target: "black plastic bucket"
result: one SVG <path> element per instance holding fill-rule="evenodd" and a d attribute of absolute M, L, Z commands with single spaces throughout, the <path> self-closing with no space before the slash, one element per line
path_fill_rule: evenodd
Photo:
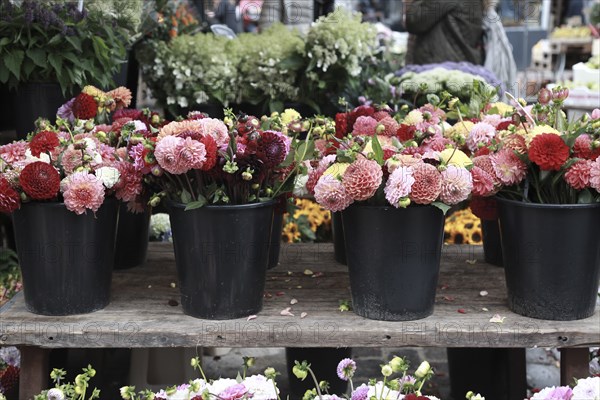
<path fill-rule="evenodd" d="M 482 236 L 483 240 L 484 258 L 486 263 L 500 267 L 503 267 L 502 248 L 498 220 L 487 220 L 481 219 Z"/>
<path fill-rule="evenodd" d="M 69 99 L 63 96 L 59 83 L 24 83 L 19 85 L 15 97 L 15 125 L 17 137 L 22 139 L 26 138 L 27 134 L 35 129 L 35 121 L 39 118 L 48 118 L 53 124 L 55 119 L 58 108 L 64 104 Z"/>
<path fill-rule="evenodd" d="M 334 246 L 334 255 L 336 262 L 345 265 L 347 264 L 346 254 L 346 250 L 344 238 L 344 231 L 343 226 L 342 217 L 340 212 L 332 212 L 332 234 Z"/>
<path fill-rule="evenodd" d="M 277 266 L 279 262 L 280 251 L 282 239 L 283 221 L 283 213 L 276 210 L 274 213 L 270 243 L 269 252 L 269 260 L 268 269 L 271 269 Z"/>
<path fill-rule="evenodd" d="M 132 213 L 127 210 L 127 203 L 122 203 L 120 207 L 115 254 L 115 269 L 126 269 L 141 265 L 146 262 L 147 251 L 149 239 L 149 226 L 151 213 L 148 209 L 141 213 Z"/>
<path fill-rule="evenodd" d="M 423 206 L 413 205 L 405 209 L 388 207 L 352 205 L 342 212 L 346 249 L 354 313 L 371 319 L 392 321 L 399 320 L 413 320 L 427 317 L 433 310 L 438 279 L 444 230 L 444 216 L 441 210 L 433 206 Z"/>
<path fill-rule="evenodd" d="M 600 203 L 558 205 L 525 203 L 498 198 L 499 217 L 509 308 L 516 313 L 533 318 L 552 320 L 575 320 L 589 317 L 594 314 L 598 290 L 598 281 L 600 273 Z"/>
<path fill-rule="evenodd" d="M 70 315 L 87 313 L 102 309 L 109 303 L 111 281 L 114 259 L 115 240 L 119 206 L 115 199 L 107 199 L 95 214 L 88 210 L 85 214 L 79 215 L 67 210 L 63 203 L 44 203 L 32 202 L 22 204 L 20 209 L 13 213 L 14 228 L 23 282 L 26 307 L 33 313 L 45 315 Z"/>
<path fill-rule="evenodd" d="M 269 256 L 269 249 L 275 201 L 262 203 L 228 206 L 207 206 L 187 211 L 182 203 L 168 203 L 181 296 L 182 307 L 185 314 L 199 318 L 221 320 L 239 318 L 255 314 L 262 309 L 264 289 Z"/>

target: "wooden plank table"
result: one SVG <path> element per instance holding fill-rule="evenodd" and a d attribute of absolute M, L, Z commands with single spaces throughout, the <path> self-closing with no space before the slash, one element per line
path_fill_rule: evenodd
<path fill-rule="evenodd" d="M 16 296 L 0 310 L 0 345 L 15 345 L 23 348 L 21 387 L 30 394 L 39 389 L 33 384 L 45 375 L 45 349 L 60 348 L 132 348 L 212 346 L 221 347 L 398 347 L 409 346 L 506 348 L 557 347 L 563 351 L 562 375 L 570 382 L 572 376 L 587 372 L 587 347 L 600 345 L 600 312 L 585 320 L 562 322 L 531 319 L 508 311 L 503 269 L 484 264 L 481 246 L 445 246 L 434 314 L 422 320 L 401 322 L 372 321 L 358 316 L 351 312 L 339 312 L 339 301 L 351 299 L 347 268 L 334 262 L 332 244 L 298 244 L 281 246 L 280 265 L 268 273 L 263 310 L 252 321 L 245 318 L 223 321 L 200 320 L 184 315 L 180 306 L 172 245 L 151 243 L 147 262 L 144 266 L 114 273 L 111 304 L 103 310 L 91 314 L 63 317 L 50 317 L 31 314 L 26 310 L 22 293 Z M 495 313 L 505 318 L 503 323 L 490 322 Z M 289 306 L 294 316 L 282 316 L 279 312 Z M 291 299 L 298 299 L 297 304 L 290 305 Z M 480 291 L 488 291 L 483 297 Z"/>

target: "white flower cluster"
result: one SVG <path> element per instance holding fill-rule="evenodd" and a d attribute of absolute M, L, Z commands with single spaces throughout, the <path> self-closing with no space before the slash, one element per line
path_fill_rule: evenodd
<path fill-rule="evenodd" d="M 373 25 L 366 23 L 362 23 L 360 14 L 354 14 L 339 8 L 333 13 L 318 19 L 309 30 L 306 41 L 306 54 L 311 60 L 309 78 L 318 81 L 322 72 L 326 72 L 334 67 L 340 67 L 346 71 L 349 76 L 355 77 L 360 74 L 362 61 L 374 54 L 378 46 L 376 37 L 377 33 Z"/>

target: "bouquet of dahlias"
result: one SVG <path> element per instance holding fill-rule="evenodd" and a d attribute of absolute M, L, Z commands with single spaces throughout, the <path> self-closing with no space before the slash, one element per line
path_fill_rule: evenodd
<path fill-rule="evenodd" d="M 278 374 L 272 367 L 268 368 L 264 371 L 264 375 L 259 374 L 247 376 L 247 371 L 254 363 L 254 357 L 244 357 L 243 372 L 239 373 L 237 379 L 221 378 L 214 380 L 207 379 L 201 367 L 198 357 L 191 359 L 191 366 L 201 374 L 202 379 L 196 379 L 186 384 L 170 387 L 155 393 L 146 389 L 136 394 L 134 386 L 125 386 L 120 389 L 121 398 L 128 400 L 140 400 L 144 399 L 165 400 L 177 400 L 181 399 L 200 400 L 242 400 L 246 399 L 261 400 L 280 400 L 279 391 L 275 379 Z"/>
<path fill-rule="evenodd" d="M 21 202 L 36 201 L 62 201 L 69 210 L 81 215 L 88 210 L 96 212 L 103 203 L 106 196 L 115 194 L 119 198 L 123 197 L 122 193 L 130 189 L 125 187 L 119 167 L 119 160 L 115 147 L 111 145 L 105 133 L 97 129 L 96 121 L 104 119 L 111 112 L 128 106 L 132 94 L 125 88 L 118 88 L 111 92 L 105 93 L 93 87 L 86 87 L 83 92 L 59 109 L 56 125 L 52 125 L 47 121 L 38 121 L 39 129 L 25 141 L 18 141 L 0 147 L 0 211 L 9 213 L 19 208 Z"/>
<path fill-rule="evenodd" d="M 545 388 L 534 394 L 530 399 L 533 400 L 577 400 L 600 399 L 600 377 L 592 377 L 588 378 L 575 380 L 577 381 L 572 389 L 570 386 L 550 387 Z"/>
<path fill-rule="evenodd" d="M 324 151 L 330 154 L 319 161 L 319 166 L 308 175 L 307 188 L 322 206 L 332 211 L 341 211 L 356 201 L 374 205 L 391 205 L 395 207 L 406 207 L 412 204 L 432 204 L 443 209 L 467 199 L 473 190 L 472 162 L 466 154 L 458 149 L 458 145 L 442 134 L 447 125 L 441 104 L 428 104 L 407 114 L 404 118 L 392 116 L 389 110 L 375 108 L 371 106 L 361 106 L 348 113 L 341 113 L 336 116 L 336 138 L 330 139 Z"/>
<path fill-rule="evenodd" d="M 228 111 L 225 121 L 209 118 L 204 114 L 192 111 L 184 120 L 172 122 L 162 127 L 156 138 L 144 138 L 139 146 L 150 150 L 148 154 L 140 153 L 134 157 L 134 164 L 144 163 L 143 157 L 153 162 L 147 166 L 158 191 L 150 203 L 155 206 L 164 197 L 187 205 L 186 210 L 209 205 L 226 205 L 254 203 L 277 197 L 292 190 L 296 171 L 299 165 L 312 154 L 312 142 L 309 136 L 302 142 L 283 133 L 296 123 L 285 124 L 277 131 L 273 122 L 266 119 L 261 122 L 258 118 L 244 115 L 238 118 Z"/>
<path fill-rule="evenodd" d="M 370 399 L 385 400 L 440 400 L 434 396 L 426 396 L 422 394 L 423 385 L 434 376 L 434 372 L 430 364 L 426 360 L 421 363 L 411 376 L 408 372 L 410 364 L 406 358 L 395 356 L 387 363 L 380 366 L 383 380 L 371 379 L 368 384 L 363 384 L 357 387 L 354 386 L 353 378 L 358 367 L 354 360 L 347 358 L 340 361 L 337 368 L 337 374 L 340 379 L 349 382 L 352 400 L 366 400 Z M 292 371 L 297 378 L 303 380 L 310 375 L 315 382 L 315 388 L 306 392 L 302 399 L 309 400 L 340 400 L 345 397 L 327 393 L 327 382 L 318 382 L 307 361 L 300 362 L 296 361 Z"/>
<path fill-rule="evenodd" d="M 505 119 L 495 126 L 483 122 L 475 125 L 471 132 L 478 126 L 483 127 L 482 132 L 476 134 L 477 139 L 467 140 L 467 144 L 480 155 L 474 158 L 473 163 L 488 174 L 481 174 L 480 180 L 492 182 L 485 184 L 501 197 L 535 203 L 562 204 L 591 203 L 600 201 L 600 110 L 594 110 L 591 116 L 585 115 L 577 121 L 567 124 L 562 105 L 568 94 L 568 90 L 559 88 L 552 91 L 543 88 L 539 95 L 539 103 L 526 107 L 516 103 L 518 111 L 508 123 Z M 491 118 L 498 121 L 498 116 L 484 116 L 484 120 Z"/>

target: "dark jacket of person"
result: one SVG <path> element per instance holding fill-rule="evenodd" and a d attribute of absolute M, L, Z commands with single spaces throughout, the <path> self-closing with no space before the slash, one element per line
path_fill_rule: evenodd
<path fill-rule="evenodd" d="M 482 33 L 483 5 L 481 0 L 469 0 L 465 1 L 451 0 L 414 0 L 408 4 L 406 15 L 406 30 L 413 36 L 407 57 L 407 62 L 419 64 L 437 63 L 447 61 L 466 61 L 476 64 L 483 64 L 484 59 Z"/>

